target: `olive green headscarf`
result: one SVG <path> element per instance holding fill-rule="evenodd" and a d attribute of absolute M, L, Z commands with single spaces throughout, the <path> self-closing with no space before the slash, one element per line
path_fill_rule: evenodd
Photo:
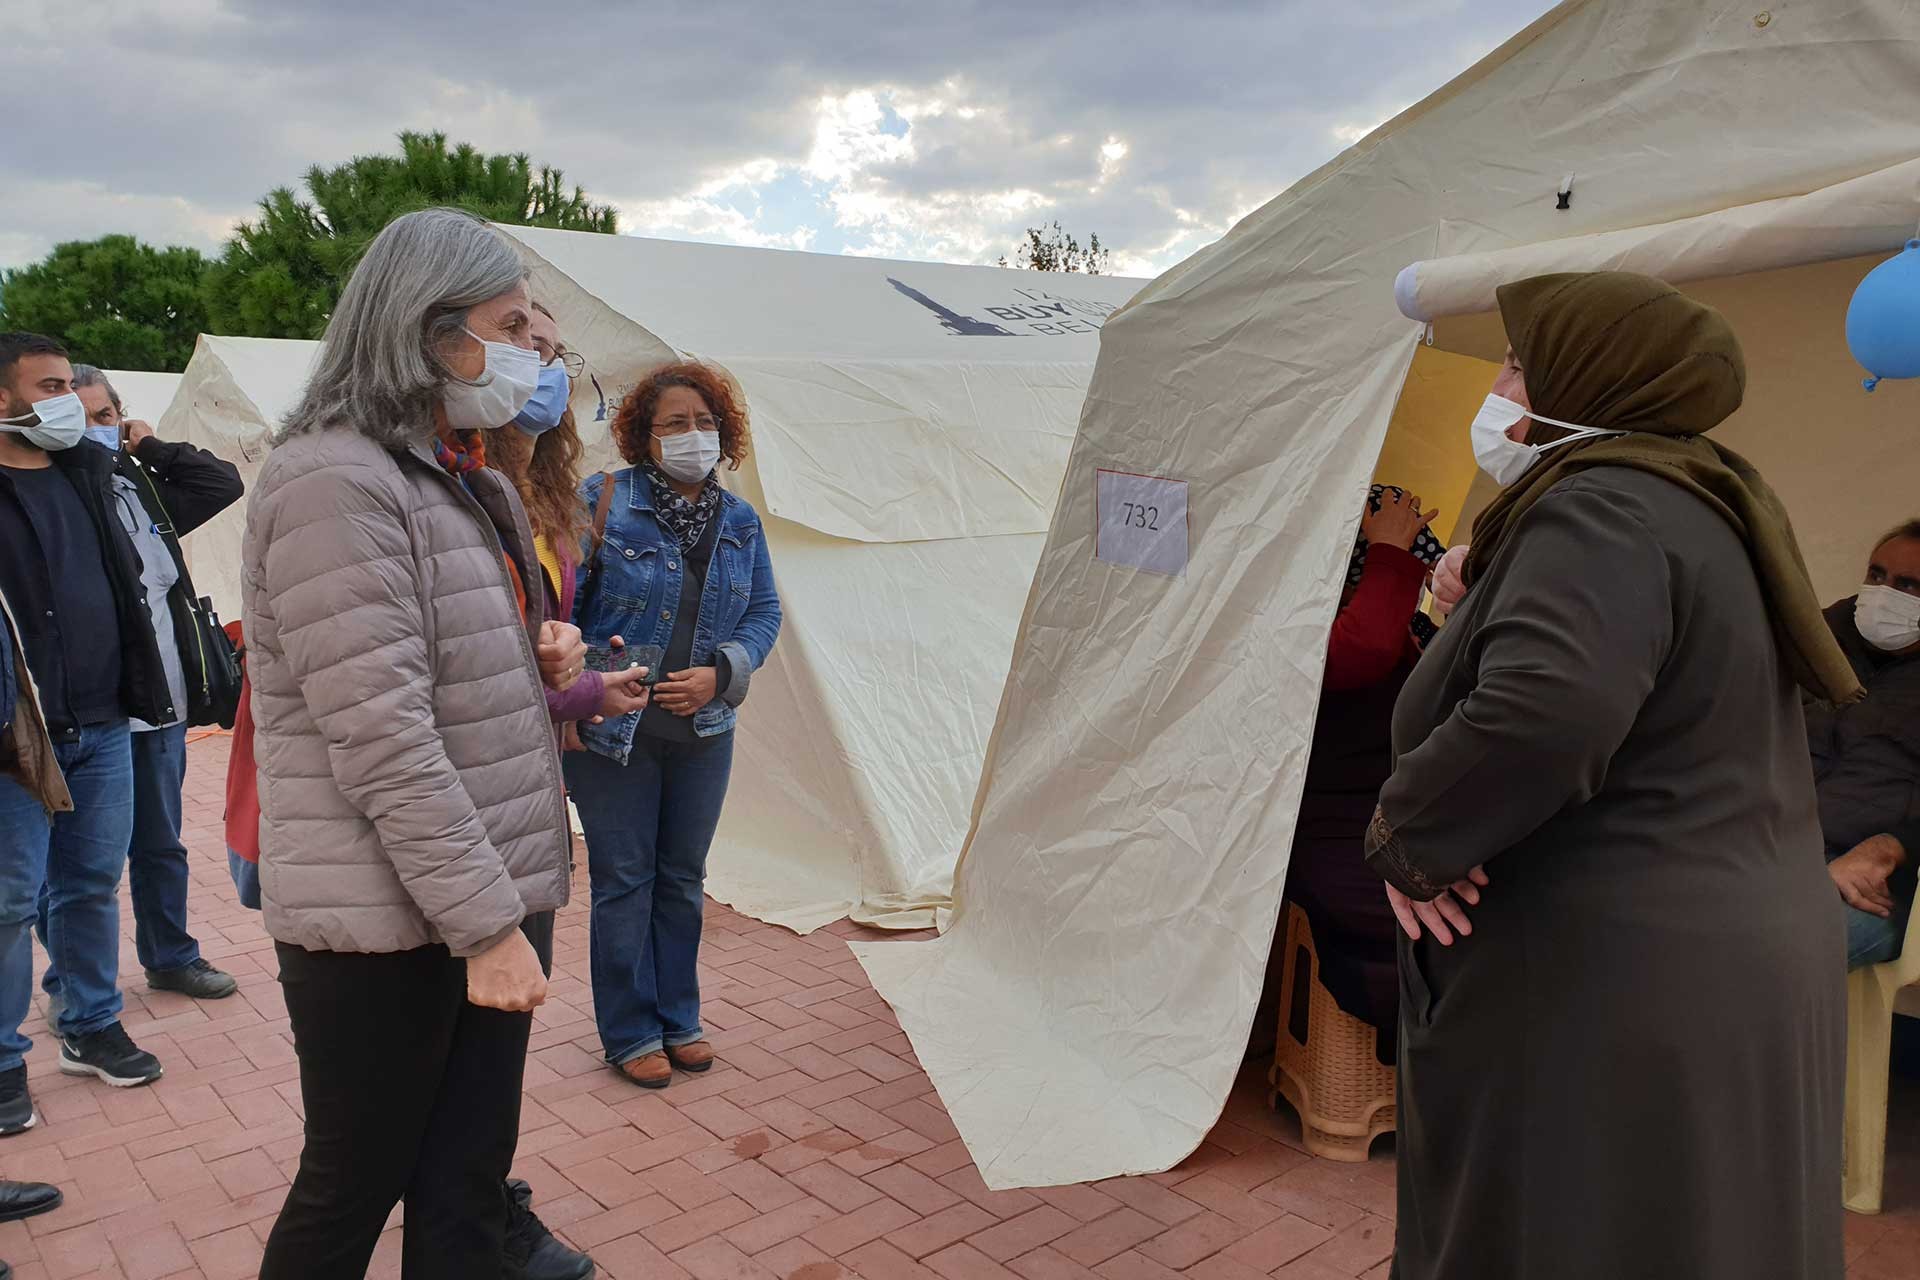
<path fill-rule="evenodd" d="M 1465 578 L 1470 583 L 1493 563 L 1526 510 L 1561 480 L 1586 469 L 1618 465 L 1657 474 L 1698 496 L 1724 518 L 1745 541 L 1783 654 L 1796 681 L 1818 697 L 1845 704 L 1864 696 L 1857 677 L 1825 622 L 1787 515 L 1776 495 L 1747 460 L 1703 437 L 1741 406 L 1746 372 L 1737 337 L 1719 313 L 1655 279 L 1624 272 L 1547 275 L 1505 286 L 1496 292 L 1507 336 L 1523 371 L 1530 403 L 1544 417 L 1632 434 L 1582 439 L 1554 450 L 1496 498 L 1476 522 Z"/>

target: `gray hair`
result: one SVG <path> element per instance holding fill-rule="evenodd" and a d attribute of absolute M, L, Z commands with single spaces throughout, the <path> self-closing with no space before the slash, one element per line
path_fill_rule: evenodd
<path fill-rule="evenodd" d="M 90 386 L 100 386 L 104 389 L 117 414 L 123 414 L 124 410 L 121 398 L 104 372 L 96 366 L 82 363 L 73 363 L 72 368 L 71 387 L 76 390 Z"/>
<path fill-rule="evenodd" d="M 439 353 L 442 345 L 462 332 L 471 309 L 516 287 L 528 273 L 508 238 L 474 215 L 451 208 L 428 208 L 397 217 L 375 237 L 351 275 L 330 318 L 314 370 L 296 408 L 285 418 L 275 442 L 334 425 L 346 425 L 388 448 L 403 449 L 431 436 L 435 398 L 454 375 Z"/>

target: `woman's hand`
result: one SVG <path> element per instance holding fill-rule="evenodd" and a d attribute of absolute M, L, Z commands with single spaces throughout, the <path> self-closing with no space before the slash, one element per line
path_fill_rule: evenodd
<path fill-rule="evenodd" d="M 563 692 L 572 686 L 583 671 L 588 650 L 579 628 L 570 623 L 549 620 L 543 623 L 537 648 L 537 655 L 543 681 L 555 691 Z"/>
<path fill-rule="evenodd" d="M 579 733 L 579 727 L 577 722 L 568 722 L 562 726 L 561 735 L 561 751 L 566 752 L 584 752 L 586 749 Z"/>
<path fill-rule="evenodd" d="M 467 959 L 468 1001 L 476 1006 L 512 1012 L 530 1011 L 545 1001 L 547 983 L 535 950 L 522 931 L 516 928 L 504 939 L 486 951 Z"/>
<path fill-rule="evenodd" d="M 1376 513 L 1369 508 L 1361 523 L 1361 532 L 1369 544 L 1393 546 L 1410 551 L 1418 537 L 1439 514 L 1438 509 L 1421 514 L 1421 498 L 1391 489 L 1382 491 L 1380 510 Z"/>
<path fill-rule="evenodd" d="M 604 678 L 604 691 L 598 714 L 600 720 L 620 717 L 644 710 L 649 702 L 650 689 L 642 680 L 649 670 L 644 667 L 635 667 L 621 673 L 607 673 Z"/>
<path fill-rule="evenodd" d="M 653 696 L 663 708 L 679 716 L 692 716 L 712 701 L 716 693 L 717 673 L 715 667 L 707 666 L 671 674 L 654 686 Z"/>
<path fill-rule="evenodd" d="M 1431 576 L 1431 585 L 1437 613 L 1443 618 L 1459 603 L 1466 591 L 1462 570 L 1471 548 L 1464 544 L 1449 549 L 1435 567 Z"/>
<path fill-rule="evenodd" d="M 1415 902 L 1390 884 L 1385 885 L 1388 900 L 1396 917 L 1411 940 L 1420 941 L 1422 922 L 1441 946 L 1451 946 L 1456 932 L 1464 938 L 1473 932 L 1463 905 L 1479 905 L 1481 888 L 1490 883 L 1483 867 L 1477 866 L 1469 871 L 1468 878 L 1457 883 L 1430 902 Z"/>

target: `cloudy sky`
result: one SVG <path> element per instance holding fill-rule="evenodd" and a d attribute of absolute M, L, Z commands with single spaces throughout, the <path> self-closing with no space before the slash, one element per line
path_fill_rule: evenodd
<path fill-rule="evenodd" d="M 32 262 L 59 240 L 117 232 L 212 250 L 270 187 L 296 182 L 306 168 L 389 147 L 399 129 L 437 129 L 491 151 L 525 151 L 619 208 L 625 230 L 645 235 L 962 262 L 989 262 L 1012 251 L 1024 227 L 1057 220 L 1082 237 L 1096 231 L 1126 273 L 1151 275 L 1177 262 L 1385 119 L 1437 87 L 1543 12 L 1548 0 L 1103 0 L 1099 3 L 979 0 L 640 3 L 584 0 L 553 6 L 478 0 L 7 0 L 0 41 L 0 267 Z"/>

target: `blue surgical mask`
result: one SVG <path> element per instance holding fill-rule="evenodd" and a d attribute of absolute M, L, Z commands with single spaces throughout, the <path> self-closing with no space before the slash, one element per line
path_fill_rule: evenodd
<path fill-rule="evenodd" d="M 121 429 L 117 426 L 90 425 L 84 430 L 85 438 L 116 452 L 119 448 L 121 440 Z"/>
<path fill-rule="evenodd" d="M 539 368 L 537 387 L 532 396 L 514 419 L 514 424 L 530 435 L 539 435 L 557 426 L 560 422 L 568 406 L 571 389 L 571 382 L 564 365 L 557 362 Z"/>

